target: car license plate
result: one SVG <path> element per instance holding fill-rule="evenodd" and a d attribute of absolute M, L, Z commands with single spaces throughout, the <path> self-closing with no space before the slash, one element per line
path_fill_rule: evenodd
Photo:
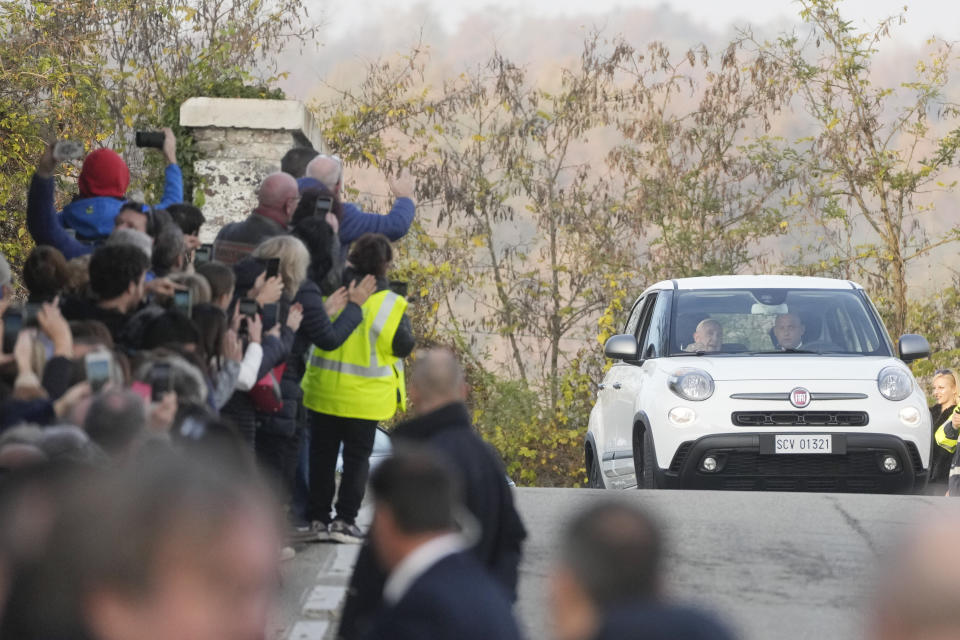
<path fill-rule="evenodd" d="M 833 444 L 831 435 L 776 435 L 774 442 L 774 454 L 829 454 L 833 453 Z"/>

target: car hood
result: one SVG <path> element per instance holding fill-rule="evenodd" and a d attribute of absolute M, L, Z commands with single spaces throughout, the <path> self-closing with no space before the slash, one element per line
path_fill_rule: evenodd
<path fill-rule="evenodd" d="M 736 356 L 689 356 L 673 357 L 668 359 L 672 368 L 694 367 L 706 370 L 716 381 L 757 380 L 876 380 L 880 370 L 887 366 L 896 365 L 908 369 L 902 361 L 889 357 L 863 356 L 827 356 L 812 354 L 768 355 Z"/>

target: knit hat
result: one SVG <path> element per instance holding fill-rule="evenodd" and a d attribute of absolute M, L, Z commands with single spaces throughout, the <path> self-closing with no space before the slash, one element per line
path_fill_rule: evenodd
<path fill-rule="evenodd" d="M 112 150 L 103 148 L 98 149 L 87 155 L 83 163 L 78 183 L 80 196 L 84 198 L 106 196 L 118 198 L 123 198 L 130 183 L 130 175 L 128 167 L 120 155 Z"/>

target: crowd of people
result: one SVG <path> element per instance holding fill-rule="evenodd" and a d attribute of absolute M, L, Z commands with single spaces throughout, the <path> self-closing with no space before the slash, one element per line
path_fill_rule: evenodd
<path fill-rule="evenodd" d="M 52 145 L 39 162 L 28 193 L 27 226 L 36 244 L 17 275 L 0 259 L 0 637 L 46 640 L 249 640 L 264 639 L 280 584 L 280 564 L 298 544 L 327 541 L 362 544 L 337 633 L 343 640 L 520 638 L 514 610 L 525 531 L 499 456 L 472 428 L 465 372 L 453 353 L 441 348 L 417 352 L 408 376 L 403 364 L 417 347 L 402 285 L 388 280 L 396 242 L 408 232 L 415 215 L 414 185 L 406 176 L 389 181 L 395 204 L 385 216 L 340 200 L 345 172 L 341 159 L 306 148 L 291 149 L 257 190 L 257 206 L 242 220 L 222 227 L 211 246 L 200 241 L 204 212 L 185 201 L 173 133 L 165 129 L 160 151 L 167 161 L 163 196 L 155 206 L 128 197 L 131 175 L 122 157 L 109 149 L 95 150 L 83 159 L 74 199 L 56 211 L 57 153 Z M 662 587 L 663 532 L 647 514 L 623 503 L 602 503 L 579 515 L 565 530 L 551 581 L 550 606 L 558 640 L 622 638 L 727 638 L 733 635 L 713 616 L 667 603 Z M 392 428 L 393 455 L 370 474 L 369 459 L 380 424 L 408 408 L 413 416 Z M 373 526 L 365 533 L 356 521 L 368 486 L 374 506 Z M 957 388 L 955 376 L 938 420 L 950 417 Z M 697 341 L 710 342 L 709 327 L 698 327 Z"/>

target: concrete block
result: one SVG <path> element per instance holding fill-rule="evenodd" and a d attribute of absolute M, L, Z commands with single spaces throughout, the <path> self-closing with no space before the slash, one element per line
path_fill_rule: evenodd
<path fill-rule="evenodd" d="M 318 150 L 323 149 L 320 125 L 301 102 L 293 100 L 279 100 L 195 97 L 187 100 L 180 107 L 180 125 L 185 127 L 200 128 L 279 130 L 289 131 L 302 138 L 301 142 L 308 143 Z"/>

